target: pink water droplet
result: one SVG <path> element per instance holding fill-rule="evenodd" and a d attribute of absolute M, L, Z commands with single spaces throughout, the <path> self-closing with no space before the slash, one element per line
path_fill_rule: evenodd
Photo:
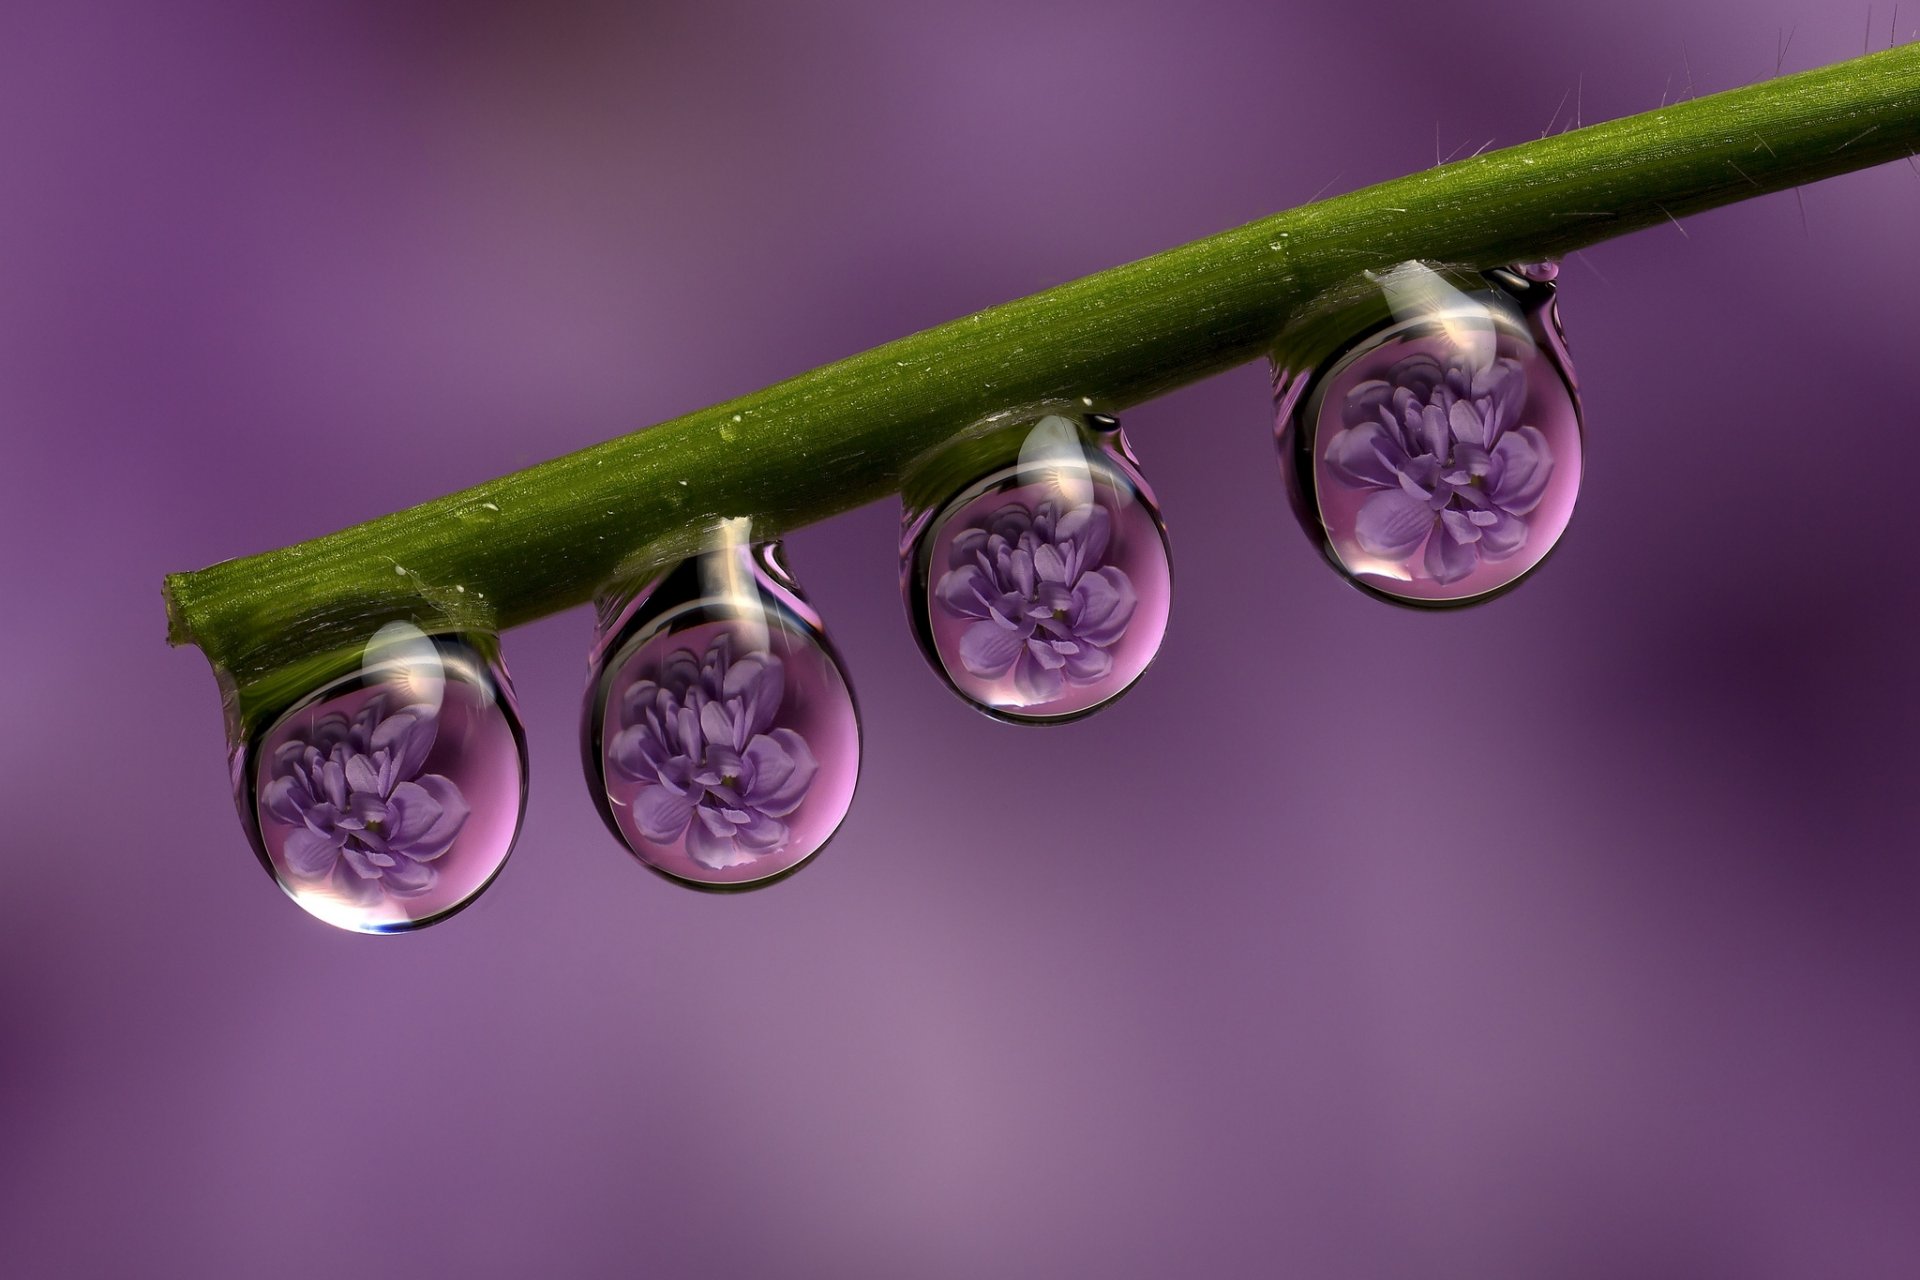
<path fill-rule="evenodd" d="M 1499 271 L 1470 275 L 1409 263 L 1368 279 L 1368 286 L 1306 311 L 1282 335 L 1274 354 L 1276 433 L 1290 497 L 1303 526 L 1337 570 L 1368 593 L 1398 603 L 1435 608 L 1476 603 L 1504 592 L 1532 572 L 1558 543 L 1570 520 L 1584 470 L 1584 433 L 1576 386 L 1555 313 L 1555 286 L 1537 272 Z"/>
<path fill-rule="evenodd" d="M 778 544 L 750 544 L 738 531 L 638 588 L 604 592 L 583 718 L 583 757 L 595 801 L 610 828 L 645 865 L 679 882 L 708 890 L 769 884 L 804 865 L 827 844 L 849 811 L 860 768 L 860 729 L 851 688 L 824 629 L 781 561 Z"/>
<path fill-rule="evenodd" d="M 959 440 L 918 467 L 906 486 L 902 549 L 902 589 L 911 626 L 927 660 L 957 694 L 992 717 L 1019 723 L 1061 722 L 1088 714 L 1119 697 L 1140 678 L 1159 650 L 1170 610 L 1171 574 L 1169 546 L 1158 508 L 1115 419 L 1098 415 L 1046 415 Z"/>
<path fill-rule="evenodd" d="M 339 928 L 375 933 L 407 931 L 444 919 L 475 899 L 499 873 L 513 846 L 523 812 L 527 771 L 523 736 L 492 638 L 457 634 L 427 636 L 410 628 L 389 628 L 368 647 L 360 666 L 296 699 L 233 749 L 236 795 L 244 824 L 258 856 L 289 897 L 314 916 Z"/>

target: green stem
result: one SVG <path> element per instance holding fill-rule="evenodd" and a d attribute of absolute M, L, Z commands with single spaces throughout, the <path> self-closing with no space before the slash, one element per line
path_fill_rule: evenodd
<path fill-rule="evenodd" d="M 318 653 L 355 644 L 386 620 L 506 628 L 582 602 L 639 546 L 657 561 L 694 551 L 702 531 L 718 516 L 752 515 L 757 535 L 771 536 L 890 495 L 913 460 L 989 415 L 1019 407 L 1081 402 L 1113 411 L 1262 355 L 1292 308 L 1354 273 L 1417 257 L 1477 267 L 1548 258 L 1673 218 L 1912 154 L 1920 144 L 1920 45 L 1911 45 L 1494 152 L 1309 205 L 930 329 L 758 392 L 325 537 L 166 579 L 171 643 L 196 643 L 243 688 Z"/>

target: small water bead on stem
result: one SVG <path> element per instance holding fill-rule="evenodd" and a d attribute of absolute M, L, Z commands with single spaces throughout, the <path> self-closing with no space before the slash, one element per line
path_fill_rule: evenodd
<path fill-rule="evenodd" d="M 1557 314 L 1553 264 L 1541 263 L 1480 273 L 1410 262 L 1332 290 L 1288 325 L 1273 350 L 1276 433 L 1291 500 L 1305 529 L 1340 573 L 1375 597 L 1412 606 L 1442 607 L 1482 602 L 1510 588 L 1535 569 L 1556 545 L 1570 519 L 1583 472 L 1584 430 L 1577 387 Z"/>
<path fill-rule="evenodd" d="M 236 731 L 231 765 L 242 822 L 262 863 L 293 901 L 325 923 L 363 933 L 401 932 L 443 920 L 472 901 L 493 881 L 511 852 L 523 814 L 527 771 L 524 737 L 492 636 L 470 633 L 427 634 L 406 623 L 381 628 L 359 655 L 358 663 L 270 714 L 252 716 L 258 732 Z"/>
<path fill-rule="evenodd" d="M 634 585 L 615 584 L 602 591 L 582 724 L 583 759 L 593 798 L 608 826 L 644 865 L 680 883 L 703 889 L 737 889 L 769 884 L 806 864 L 833 836 L 850 808 L 860 768 L 860 729 L 851 687 L 823 627 L 783 564 L 778 543 L 753 543 L 747 519 L 723 520 L 710 535 L 708 549 Z"/>
<path fill-rule="evenodd" d="M 1015 723 L 1055 723 L 1081 717 L 1116 699 L 1138 680 L 1159 650 L 1170 609 L 1171 567 L 1165 524 L 1117 421 L 1103 414 L 1048 414 L 1011 418 L 963 436 L 914 466 L 903 489 L 902 590 L 910 625 L 928 663 L 959 696 L 990 716 Z"/>

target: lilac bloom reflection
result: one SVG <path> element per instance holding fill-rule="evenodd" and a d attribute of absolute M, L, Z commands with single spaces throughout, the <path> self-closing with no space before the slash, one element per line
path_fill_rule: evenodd
<path fill-rule="evenodd" d="M 1113 667 L 1110 650 L 1124 634 L 1138 604 L 1134 585 L 1121 568 L 1103 565 L 1111 534 L 1111 514 L 1094 502 L 1071 506 L 1046 498 L 1033 509 L 1015 501 L 960 532 L 951 543 L 949 567 L 936 586 L 935 596 L 950 615 L 977 620 L 962 634 L 960 662 L 976 677 L 995 680 L 1011 672 L 1018 692 L 1031 703 L 1058 699 L 1068 684 L 1082 685 L 1101 680 Z"/>
<path fill-rule="evenodd" d="M 647 840 L 664 846 L 686 837 L 686 853 L 698 864 L 716 870 L 740 866 L 780 849 L 790 837 L 786 818 L 802 803 L 815 777 L 818 765 L 804 738 L 791 728 L 775 727 L 784 696 L 785 676 L 782 661 L 770 652 L 751 652 L 735 660 L 730 634 L 716 636 L 702 658 L 686 647 L 666 655 L 657 672 L 634 681 L 621 697 L 621 730 L 608 747 L 608 760 L 617 774 L 642 784 L 631 805 L 636 824 Z"/>
<path fill-rule="evenodd" d="M 262 795 L 261 808 L 270 819 L 292 828 L 283 845 L 288 868 L 298 880 L 330 881 L 333 892 L 363 905 L 385 895 L 412 897 L 429 891 L 438 876 L 434 863 L 451 847 L 469 817 L 469 806 L 456 785 L 443 775 L 421 773 L 438 733 L 437 708 L 416 703 L 388 712 L 388 695 L 382 694 L 367 702 L 351 720 L 341 712 L 330 713 L 274 750 L 271 779 Z"/>
<path fill-rule="evenodd" d="M 1360 507 L 1353 532 L 1365 551 L 1409 567 L 1424 543 L 1421 563 L 1427 577 L 1445 584 L 1469 575 L 1481 561 L 1505 560 L 1523 548 L 1529 531 L 1526 518 L 1543 497 L 1554 464 L 1551 449 L 1541 430 L 1518 422 L 1528 394 L 1520 362 L 1504 356 L 1480 363 L 1457 351 L 1444 362 L 1424 352 L 1399 360 L 1381 377 L 1358 384 L 1346 396 L 1344 427 L 1327 445 L 1326 460 L 1333 473 L 1351 486 L 1379 490 Z"/>

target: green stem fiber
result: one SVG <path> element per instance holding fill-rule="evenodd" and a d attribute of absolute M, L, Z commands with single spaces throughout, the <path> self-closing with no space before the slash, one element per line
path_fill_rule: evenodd
<path fill-rule="evenodd" d="M 1656 223 L 1912 154 L 1920 145 L 1920 45 L 1910 45 L 1496 151 L 1315 203 L 938 326 L 724 403 L 318 539 L 166 578 L 170 642 L 197 644 L 239 687 L 280 682 L 312 655 L 358 643 L 385 621 L 506 628 L 582 602 L 639 546 L 656 562 L 693 551 L 716 517 L 751 514 L 757 536 L 772 536 L 895 493 L 910 462 L 984 418 L 1018 407 L 1088 403 L 1111 412 L 1262 355 L 1292 309 L 1354 273 L 1416 258 L 1480 267 L 1550 258 Z"/>

